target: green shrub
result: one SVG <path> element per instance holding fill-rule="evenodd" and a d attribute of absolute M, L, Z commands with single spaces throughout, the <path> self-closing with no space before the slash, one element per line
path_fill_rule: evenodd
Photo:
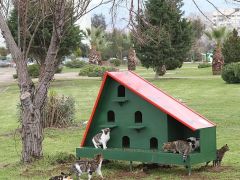
<path fill-rule="evenodd" d="M 84 67 L 87 63 L 83 61 L 75 60 L 73 60 L 68 62 L 64 65 L 67 67 L 72 68 L 80 68 Z"/>
<path fill-rule="evenodd" d="M 102 77 L 106 71 L 118 71 L 118 69 L 111 67 L 100 66 L 94 65 L 88 65 L 80 69 L 79 76 L 97 77 Z"/>
<path fill-rule="evenodd" d="M 222 70 L 222 79 L 228 83 L 240 83 L 240 63 L 231 63 L 229 64 L 228 64 L 225 66 L 224 67 Z"/>
<path fill-rule="evenodd" d="M 40 66 L 37 64 L 31 64 L 33 65 L 28 65 L 27 70 L 28 68 L 28 72 L 31 77 L 36 78 L 38 77 L 40 72 L 39 71 Z"/>
<path fill-rule="evenodd" d="M 212 65 L 208 63 L 202 63 L 198 65 L 198 68 L 205 68 L 213 66 Z"/>
<path fill-rule="evenodd" d="M 61 73 L 63 69 L 63 67 L 62 66 L 58 66 L 55 72 L 56 73 Z"/>
<path fill-rule="evenodd" d="M 40 65 L 36 64 L 32 64 L 34 65 L 28 65 L 28 67 L 27 67 L 29 75 L 33 78 L 38 78 L 39 74 L 40 74 L 40 70 L 38 69 L 40 69 Z M 61 73 L 63 69 L 64 68 L 60 66 L 56 69 L 55 73 Z"/>
<path fill-rule="evenodd" d="M 117 67 L 118 66 L 122 65 L 121 64 L 121 60 L 119 59 L 113 59 L 109 61 L 111 62 L 110 63 Z"/>
<path fill-rule="evenodd" d="M 13 78 L 16 79 L 18 78 L 18 75 L 17 74 L 13 74 Z"/>

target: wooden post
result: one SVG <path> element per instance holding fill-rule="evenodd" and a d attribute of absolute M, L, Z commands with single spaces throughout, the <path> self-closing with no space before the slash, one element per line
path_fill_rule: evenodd
<path fill-rule="evenodd" d="M 133 169 L 132 160 L 131 162 L 130 160 L 130 170 L 132 173 Z"/>

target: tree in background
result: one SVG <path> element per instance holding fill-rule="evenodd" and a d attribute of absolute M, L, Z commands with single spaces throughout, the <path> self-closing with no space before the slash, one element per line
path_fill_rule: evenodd
<path fill-rule="evenodd" d="M 129 49 L 128 58 L 128 70 L 132 70 L 130 71 L 136 70 L 137 59 L 135 50 L 132 48 Z"/>
<path fill-rule="evenodd" d="M 196 18 L 198 19 L 192 19 L 190 22 L 192 27 L 194 40 L 197 40 L 201 38 L 203 34 L 206 27 L 205 28 L 205 23 L 204 25 L 200 18 Z"/>
<path fill-rule="evenodd" d="M 102 46 L 104 47 L 101 49 L 103 59 L 107 60 L 108 59 L 112 57 L 117 58 L 122 60 L 123 58 L 128 56 L 128 51 L 131 46 L 131 41 L 130 36 L 129 34 L 118 29 L 114 28 L 112 32 L 106 32 L 105 35 L 105 40 L 106 46 Z"/>
<path fill-rule="evenodd" d="M 212 30 L 204 33 L 206 34 L 206 35 L 209 39 L 214 41 L 215 43 L 215 47 L 213 56 L 212 67 L 212 71 L 213 75 L 217 75 L 221 74 L 221 71 L 224 64 L 224 58 L 222 54 L 222 46 L 228 34 L 226 27 L 220 27 L 218 28 L 212 28 Z"/>
<path fill-rule="evenodd" d="M 233 31 L 229 37 L 226 40 L 223 44 L 222 53 L 224 57 L 224 63 L 227 64 L 235 62 L 240 62 L 240 38 L 236 29 L 233 29 Z"/>
<path fill-rule="evenodd" d="M 182 66 L 183 61 L 187 58 L 187 53 L 190 49 L 192 44 L 192 32 L 191 25 L 186 19 L 182 17 L 183 15 L 181 8 L 183 4 L 182 0 L 166 1 L 168 0 L 150 0 L 146 2 L 146 8 L 142 14 L 136 18 L 137 24 L 136 29 L 141 32 L 137 34 L 143 36 L 142 41 L 135 41 L 137 55 L 139 58 L 143 66 L 147 68 L 151 67 L 156 72 L 155 77 L 157 77 L 164 74 L 165 69 L 174 69 Z M 138 37 L 134 36 L 134 39 L 139 39 Z"/>
<path fill-rule="evenodd" d="M 200 18 L 195 18 L 197 19 L 191 19 L 190 22 L 192 27 L 193 33 L 193 44 L 189 56 L 190 54 L 190 58 L 188 59 L 192 59 L 194 61 L 201 61 L 202 59 L 202 54 L 200 53 L 204 52 L 204 47 L 202 47 L 202 45 L 201 38 L 203 34 L 205 29 L 205 25 L 203 23 Z"/>
<path fill-rule="evenodd" d="M 22 119 L 21 128 L 22 150 L 22 160 L 25 164 L 43 156 L 42 146 L 43 138 L 43 111 L 51 81 L 57 68 L 59 62 L 58 53 L 60 49 L 60 45 L 71 27 L 76 21 L 86 13 L 91 0 L 84 0 L 76 2 L 62 0 L 36 1 L 21 0 L 17 1 L 1 1 L 0 6 L 0 28 L 4 39 L 16 65 L 20 96 L 21 121 Z M 34 83 L 31 78 L 27 68 L 27 62 L 30 54 L 30 50 L 33 46 L 34 40 L 39 27 L 50 16 L 52 19 L 52 30 L 48 36 L 49 44 L 45 50 L 45 54 L 44 63 L 41 64 L 41 71 L 37 84 Z M 9 17 L 9 7 L 18 9 L 17 34 L 17 41 L 13 40 L 15 36 L 10 31 L 7 17 Z M 43 36 L 44 31 L 40 36 L 45 37 L 43 40 L 46 40 L 46 36 Z M 103 5 L 103 2 L 101 2 L 95 6 Z M 12 2 L 14 4 L 8 4 Z M 46 21 L 47 24 L 50 21 Z M 32 12 L 34 16 L 31 15 Z"/>
<path fill-rule="evenodd" d="M 32 46 L 29 51 L 29 57 L 31 57 L 36 60 L 39 65 L 43 65 L 40 67 L 44 68 L 45 59 L 48 47 L 49 47 L 51 40 L 52 29 L 53 23 L 53 15 L 49 15 L 40 24 L 32 41 Z M 58 59 L 58 64 L 59 64 L 64 56 L 66 56 L 70 55 L 76 51 L 81 45 L 81 40 L 83 40 L 84 36 L 82 32 L 79 27 L 75 25 L 70 22 L 67 23 L 69 24 L 65 26 L 66 34 L 63 38 L 60 44 L 60 48 L 56 57 L 57 61 Z M 15 41 L 16 42 L 17 42 L 18 36 L 18 26 L 17 9 L 13 9 L 13 10 L 10 15 L 8 22 L 9 27 L 14 37 Z M 36 18 L 34 13 L 29 13 L 29 18 Z M 33 33 L 34 29 L 29 29 L 29 33 Z"/>
<path fill-rule="evenodd" d="M 81 55 L 83 57 L 87 57 L 89 53 L 89 46 L 86 44 L 81 43 L 80 45 Z"/>
<path fill-rule="evenodd" d="M 101 55 L 100 49 L 104 47 L 102 46 L 106 46 L 104 34 L 104 32 L 101 27 L 96 27 L 98 28 L 92 27 L 90 28 L 92 29 L 87 29 L 87 35 L 90 41 L 91 46 L 90 48 L 88 58 L 89 56 L 89 62 L 90 64 L 94 64 L 101 65 L 102 58 Z"/>
<path fill-rule="evenodd" d="M 105 19 L 105 16 L 102 14 L 94 14 L 92 18 L 91 19 L 91 27 L 97 28 L 101 28 L 104 32 L 105 31 L 107 27 Z"/>

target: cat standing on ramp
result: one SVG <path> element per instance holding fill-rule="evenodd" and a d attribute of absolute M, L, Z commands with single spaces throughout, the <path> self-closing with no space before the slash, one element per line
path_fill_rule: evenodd
<path fill-rule="evenodd" d="M 192 151 L 192 143 L 190 142 L 185 141 L 181 140 L 176 140 L 178 141 L 175 141 L 164 143 L 162 149 L 163 147 L 164 152 L 165 152 L 169 151 L 174 153 L 178 153 L 182 154 L 183 160 L 185 162 L 187 158 Z"/>
<path fill-rule="evenodd" d="M 102 144 L 104 150 L 105 149 L 107 148 L 107 142 L 109 141 L 110 137 L 110 129 L 108 128 L 106 128 L 101 130 L 102 132 L 95 135 L 92 139 L 93 145 L 94 143 L 95 148 L 100 148 Z"/>

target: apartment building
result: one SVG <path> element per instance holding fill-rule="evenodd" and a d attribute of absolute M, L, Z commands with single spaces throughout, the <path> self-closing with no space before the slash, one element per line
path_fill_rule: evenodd
<path fill-rule="evenodd" d="M 213 26 L 217 27 L 221 26 L 225 26 L 230 29 L 232 29 L 234 28 L 238 30 L 239 33 L 240 31 L 240 8 L 232 8 L 230 9 L 220 9 L 220 13 L 219 11 L 214 11 L 212 15 L 212 21 L 216 24 Z"/>

